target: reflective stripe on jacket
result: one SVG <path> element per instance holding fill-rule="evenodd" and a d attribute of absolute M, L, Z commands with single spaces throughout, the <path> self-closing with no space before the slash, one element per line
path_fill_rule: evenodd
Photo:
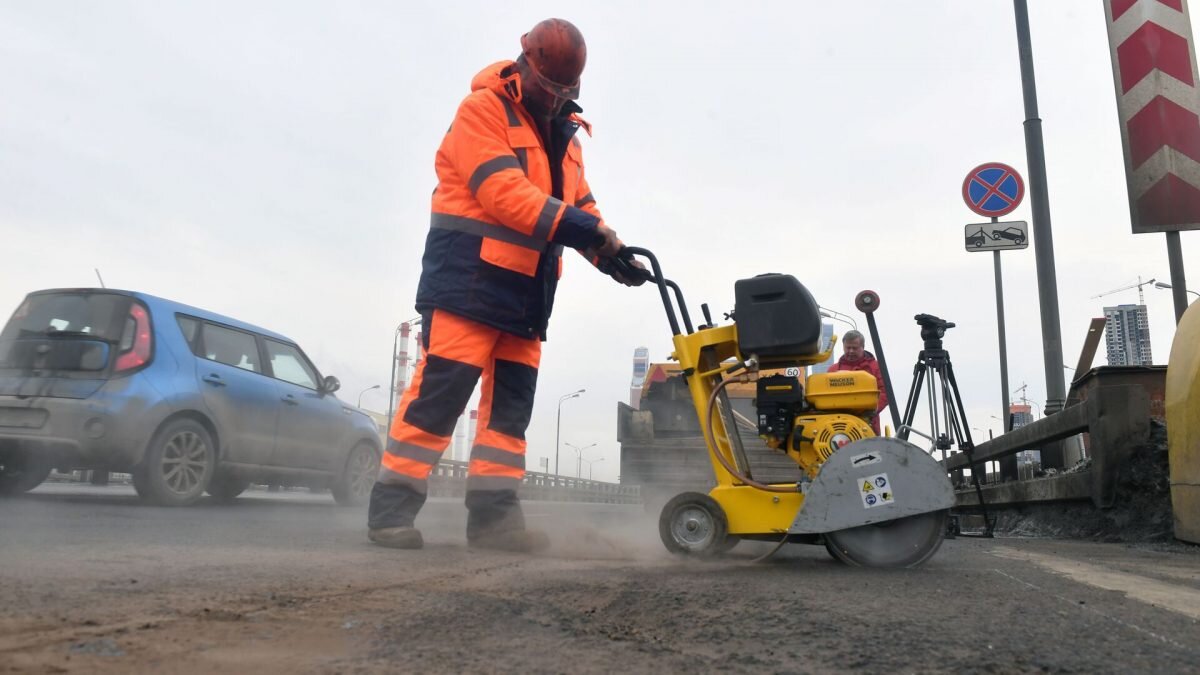
<path fill-rule="evenodd" d="M 594 244 L 600 216 L 585 179 L 581 146 L 573 134 L 584 122 L 570 113 L 551 122 L 549 139 L 543 139 L 519 100 L 520 78 L 512 61 L 492 64 L 474 77 L 471 94 L 464 99 L 438 151 L 435 164 L 439 182 L 432 199 L 431 227 L 427 237 L 417 301 L 418 311 L 442 309 L 522 337 L 544 337 L 560 270 L 563 246 L 582 250 Z M 561 179 L 555 182 L 548 149 L 557 146 L 561 152 Z"/>

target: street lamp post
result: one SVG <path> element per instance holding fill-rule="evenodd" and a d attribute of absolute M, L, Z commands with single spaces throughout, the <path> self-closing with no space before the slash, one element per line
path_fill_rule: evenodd
<path fill-rule="evenodd" d="M 1172 289 L 1174 288 L 1171 284 L 1159 281 L 1157 281 L 1153 284 L 1156 288 L 1165 289 Z M 1188 289 L 1184 289 L 1184 293 L 1189 293 L 1196 296 L 1200 299 L 1200 292 L 1193 291 Z"/>
<path fill-rule="evenodd" d="M 564 395 L 559 399 L 558 406 L 556 428 L 556 441 L 555 464 L 555 476 L 559 475 L 559 458 L 560 442 L 561 420 L 561 411 L 562 403 L 569 399 L 578 397 L 585 392 L 585 388 L 572 393 Z"/>
<path fill-rule="evenodd" d="M 603 457 L 597 459 L 591 460 L 582 460 L 588 463 L 589 467 L 589 481 L 593 480 L 593 470 L 594 464 L 599 463 L 604 461 Z"/>
<path fill-rule="evenodd" d="M 1044 413 L 1041 405 L 1034 401 L 1030 400 L 1026 400 L 1023 402 L 1027 405 L 1037 406 L 1038 418 L 1044 417 Z"/>
<path fill-rule="evenodd" d="M 597 445 L 596 442 L 582 448 L 569 443 L 567 443 L 568 447 L 572 448 L 577 453 L 577 467 L 576 478 L 581 478 L 581 466 L 583 459 L 583 452 Z"/>
<path fill-rule="evenodd" d="M 361 400 L 363 395 L 368 391 L 379 389 L 381 388 L 381 385 L 377 384 L 363 390 L 359 393 L 357 403 L 357 407 L 361 408 Z"/>

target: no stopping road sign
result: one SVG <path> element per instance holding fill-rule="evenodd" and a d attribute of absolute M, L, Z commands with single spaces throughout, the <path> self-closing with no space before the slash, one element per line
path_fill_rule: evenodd
<path fill-rule="evenodd" d="M 1010 213 L 1018 207 L 1023 198 L 1025 189 L 1022 179 L 1015 169 L 1002 163 L 993 162 L 980 165 L 969 172 L 963 182 L 962 193 L 964 201 L 971 210 L 980 215 L 987 217 L 1000 217 Z"/>

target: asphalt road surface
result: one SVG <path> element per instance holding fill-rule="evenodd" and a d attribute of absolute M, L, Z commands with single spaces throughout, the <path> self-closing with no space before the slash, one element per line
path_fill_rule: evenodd
<path fill-rule="evenodd" d="M 143 507 L 126 487 L 46 485 L 25 497 L 0 502 L 0 673 L 250 672 L 254 673 L 497 672 L 550 673 L 615 672 L 1003 672 L 1196 672 L 1200 663 L 1200 551 L 1182 544 L 1153 547 L 1022 539 L 948 541 L 927 564 L 916 570 L 891 571 L 848 568 L 833 561 L 822 547 L 789 545 L 765 563 L 753 561 L 771 546 L 744 542 L 719 561 L 682 560 L 668 555 L 656 538 L 655 519 L 632 507 L 527 502 L 528 521 L 551 532 L 555 546 L 545 555 L 527 556 L 470 551 L 464 542 L 465 512 L 457 502 L 430 502 L 418 522 L 428 542 L 422 551 L 394 551 L 372 546 L 365 539 L 363 510 L 337 508 L 326 494 L 251 492 L 230 507 L 207 502 L 185 509 Z"/>

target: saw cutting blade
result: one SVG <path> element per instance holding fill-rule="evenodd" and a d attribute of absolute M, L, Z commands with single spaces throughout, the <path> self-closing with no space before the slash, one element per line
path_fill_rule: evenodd
<path fill-rule="evenodd" d="M 825 534 L 826 547 L 834 557 L 850 565 L 869 567 L 914 567 L 925 561 L 937 551 L 944 539 L 946 531 L 948 510 L 939 510 L 889 521 L 831 532 Z"/>

